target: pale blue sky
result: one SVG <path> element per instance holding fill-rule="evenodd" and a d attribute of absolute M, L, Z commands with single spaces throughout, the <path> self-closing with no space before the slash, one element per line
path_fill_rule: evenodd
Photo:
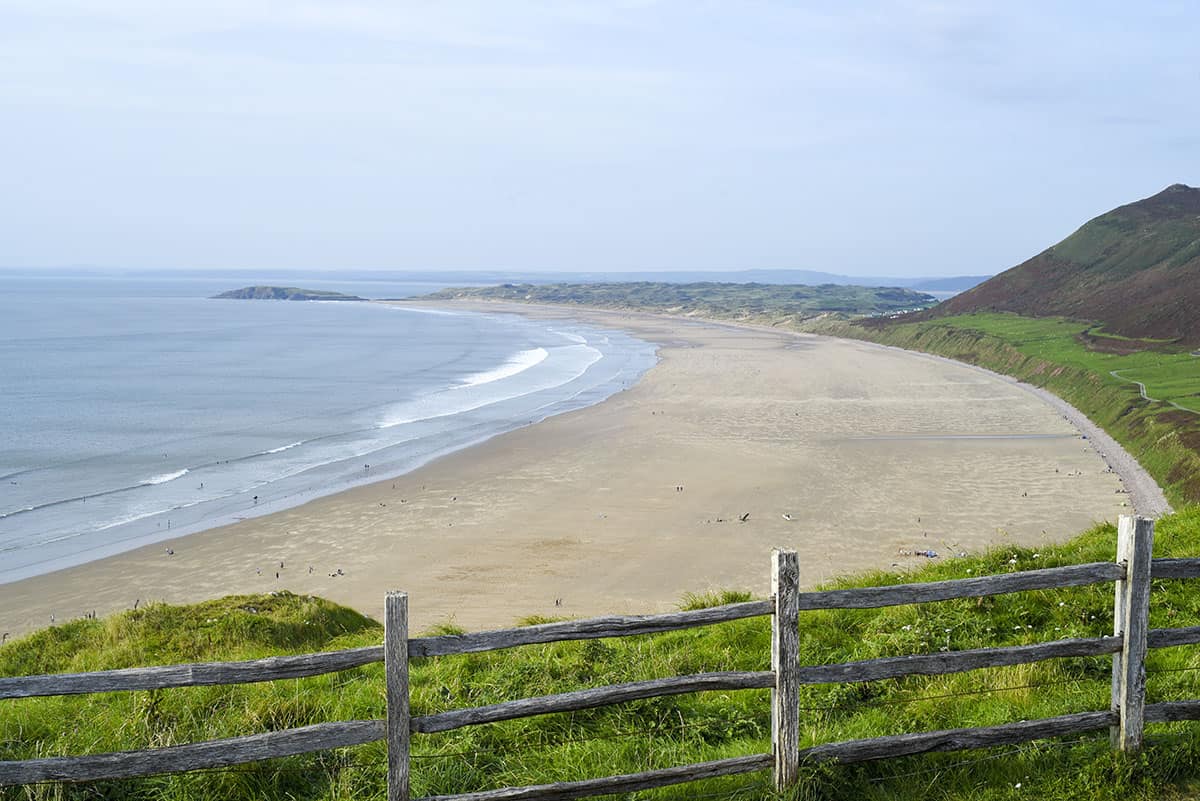
<path fill-rule="evenodd" d="M 991 273 L 1007 268 L 1060 239 L 1089 217 L 1177 182 L 1200 185 L 1200 5 L 1192 0 L 1070 2 L 886 0 L 861 3 L 673 0 L 402 0 L 307 3 L 218 0 L 0 0 L 0 265 L 32 267 L 77 264 L 129 267 L 591 270 L 797 268 L 854 274 L 937 275 Z"/>

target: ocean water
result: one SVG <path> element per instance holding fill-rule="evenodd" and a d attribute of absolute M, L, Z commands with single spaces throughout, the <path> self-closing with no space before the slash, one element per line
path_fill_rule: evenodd
<path fill-rule="evenodd" d="M 511 315 L 437 311 L 362 303 L 210 300 L 210 294 L 256 282 L 255 278 L 20 276 L 0 274 L 0 584 L 240 519 L 274 511 L 351 486 L 408 472 L 434 458 L 555 414 L 594 404 L 636 381 L 656 360 L 653 346 L 622 333 L 569 323 L 532 321 Z M 430 290 L 430 285 L 305 281 L 304 285 L 375 297 L 404 297 Z"/>

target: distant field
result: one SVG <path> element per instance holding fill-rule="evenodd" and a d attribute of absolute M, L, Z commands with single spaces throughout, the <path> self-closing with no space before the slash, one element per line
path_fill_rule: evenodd
<path fill-rule="evenodd" d="M 1087 348 L 1079 336 L 1093 327 L 1087 323 L 1056 318 L 1031 318 L 1010 314 L 989 314 L 979 313 L 939 319 L 936 324 L 957 328 L 980 331 L 1002 339 L 1026 355 L 1080 368 L 1128 382 L 1142 383 L 1149 397 L 1200 413 L 1200 359 L 1185 349 L 1169 350 L 1170 346 L 1160 341 L 1146 341 L 1153 349 L 1124 354 L 1103 352 Z M 1105 339 L 1136 346 L 1139 341 L 1102 334 Z"/>
<path fill-rule="evenodd" d="M 439 299 L 475 299 L 579 305 L 615 309 L 629 309 L 739 319 L 755 316 L 777 324 L 831 312 L 853 315 L 880 315 L 927 308 L 937 302 L 933 296 L 908 289 L 892 287 L 868 287 L 826 284 L 818 286 L 704 282 L 698 283 L 621 282 L 577 284 L 506 284 L 495 286 L 445 289 L 425 297 Z"/>

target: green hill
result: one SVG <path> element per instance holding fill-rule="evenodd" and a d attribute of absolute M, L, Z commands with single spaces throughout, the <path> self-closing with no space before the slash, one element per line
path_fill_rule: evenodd
<path fill-rule="evenodd" d="M 941 304 L 931 315 L 938 317 L 984 311 L 1004 311 L 1032 317 L 1061 316 L 1101 323 L 1106 332 L 1126 337 L 1176 341 L 1191 346 L 1200 345 L 1200 189 L 1174 184 L 1154 196 L 1117 208 L 1088 222 L 1069 237 L 1027 261 Z"/>

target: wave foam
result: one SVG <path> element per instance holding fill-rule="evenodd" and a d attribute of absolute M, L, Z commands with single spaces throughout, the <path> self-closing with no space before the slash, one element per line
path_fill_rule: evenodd
<path fill-rule="evenodd" d="M 519 352 L 504 363 L 495 368 L 470 375 L 461 380 L 458 388 L 472 387 L 490 383 L 514 376 L 532 368 L 546 359 L 550 355 L 545 348 L 539 348 Z"/>
<path fill-rule="evenodd" d="M 177 479 L 191 471 L 186 468 L 174 472 L 155 475 L 138 483 L 143 486 L 156 485 L 166 483 Z"/>
<path fill-rule="evenodd" d="M 21 514 L 35 510 L 38 507 L 32 506 L 27 506 L 18 509 L 12 510 L 8 512 L 0 513 L 0 520 L 14 515 Z"/>
<path fill-rule="evenodd" d="M 146 512 L 129 515 L 94 527 L 91 531 L 102 531 L 124 525 L 159 514 L 165 509 Z M 64 539 L 80 535 L 80 533 L 76 533 L 60 539 Z"/>
<path fill-rule="evenodd" d="M 541 347 L 533 351 L 525 351 L 515 357 L 506 365 L 476 376 L 492 376 L 487 380 L 468 385 L 463 384 L 417 401 L 404 404 L 396 408 L 375 427 L 382 429 L 460 414 L 507 400 L 518 396 L 567 384 L 585 374 L 589 368 L 603 357 L 602 352 L 589 346 L 574 345 L 564 349 L 581 351 L 587 354 L 587 360 L 579 369 L 569 376 L 544 377 L 542 382 L 531 384 L 515 395 L 472 397 L 471 392 L 456 396 L 456 391 L 492 382 L 524 371 L 544 360 L 549 355 Z M 518 369 L 517 359 L 523 356 L 524 360 Z M 502 371 L 507 371 L 505 376 L 498 375 Z M 454 403 L 451 398 L 459 399 L 459 403 Z"/>

